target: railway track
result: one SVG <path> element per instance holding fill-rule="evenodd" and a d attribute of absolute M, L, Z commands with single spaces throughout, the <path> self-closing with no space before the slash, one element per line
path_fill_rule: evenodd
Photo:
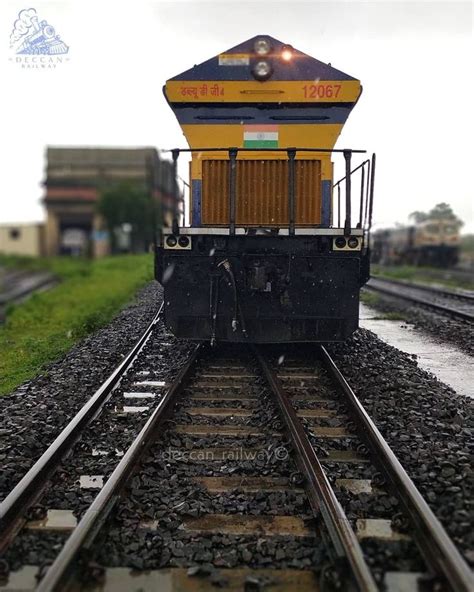
<path fill-rule="evenodd" d="M 117 542 L 142 534 L 148 542 L 137 554 L 151 553 L 152 576 L 171 589 L 194 589 L 192 575 L 210 574 L 216 586 L 227 580 L 245 590 L 277 580 L 280 589 L 318 589 L 327 584 L 350 590 L 376 590 L 383 586 L 416 590 L 420 575 L 445 590 L 471 590 L 473 583 L 469 569 L 362 407 L 324 347 L 314 359 L 289 348 L 284 354 L 271 348 L 195 348 L 169 381 L 157 380 L 149 345 L 160 318 L 158 314 L 133 350 L 0 506 L 0 542 L 4 548 L 33 528 L 41 536 L 41 524 L 47 528 L 48 516 L 27 515 L 37 506 L 42 491 L 48 500 L 47 485 L 55 471 L 68 469 L 67 451 L 77 452 L 73 446 L 99 410 L 116 396 L 125 399 L 114 403 L 115 414 L 127 416 L 123 409 L 132 401 L 144 420 L 113 470 L 98 479 L 105 481 L 96 496 L 75 513 L 80 521 L 66 528 L 66 535 L 36 589 L 42 592 L 67 589 L 100 590 L 119 582 L 124 590 L 133 582 L 146 590 L 150 583 L 116 565 L 107 566 L 108 557 L 117 556 Z M 96 556 L 107 568 L 105 572 L 92 560 Z M 224 568 L 216 574 L 208 564 Z M 131 567 L 122 551 L 124 567 Z"/>
<path fill-rule="evenodd" d="M 427 278 L 433 282 L 454 281 L 464 288 L 466 288 L 472 284 L 473 274 L 473 269 L 453 268 L 446 269 L 438 268 L 428 268 L 424 267 L 420 269 L 420 274 L 425 278 Z M 399 266 L 394 266 L 376 265 L 377 272 L 384 273 L 396 272 L 399 268 Z"/>
<path fill-rule="evenodd" d="M 62 460 L 71 452 L 73 446 L 81 437 L 94 418 L 99 414 L 115 389 L 139 357 L 149 339 L 162 313 L 161 308 L 132 350 L 59 434 L 53 442 L 13 489 L 0 505 L 0 553 L 8 546 L 12 539 L 24 523 L 29 510 L 41 496 L 50 478 L 61 465 Z"/>
<path fill-rule="evenodd" d="M 450 316 L 457 319 L 465 321 L 474 321 L 474 295 L 467 291 L 461 292 L 445 289 L 440 289 L 429 286 L 414 284 L 404 281 L 399 281 L 391 279 L 377 277 L 371 279 L 365 287 L 369 290 L 395 298 L 413 303 L 441 314 Z"/>
<path fill-rule="evenodd" d="M 12 304 L 17 304 L 25 300 L 34 293 L 48 290 L 58 284 L 58 279 L 48 272 L 31 272 L 19 270 L 13 271 L 7 271 L 0 268 L 0 322 L 4 320 L 7 307 Z"/>

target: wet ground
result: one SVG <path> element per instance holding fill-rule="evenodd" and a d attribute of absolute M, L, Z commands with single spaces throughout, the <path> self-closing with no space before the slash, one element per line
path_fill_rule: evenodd
<path fill-rule="evenodd" d="M 416 354 L 418 363 L 420 367 L 432 373 L 440 380 L 451 387 L 459 394 L 474 398 L 474 366 L 472 358 L 453 345 L 436 339 L 427 333 L 416 328 L 412 325 L 404 321 L 383 319 L 381 313 L 361 303 L 360 307 L 360 326 L 377 334 L 379 338 L 396 348 L 409 354 Z"/>

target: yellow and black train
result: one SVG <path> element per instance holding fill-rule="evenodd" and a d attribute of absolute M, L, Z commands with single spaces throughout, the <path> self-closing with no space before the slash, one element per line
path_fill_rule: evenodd
<path fill-rule="evenodd" d="M 360 81 L 269 36 L 259 35 L 167 81 L 163 92 L 189 143 L 189 149 L 171 150 L 175 168 L 180 153 L 190 154 L 190 226 L 175 221 L 172 229 L 163 232 L 156 250 L 156 278 L 164 285 L 165 321 L 175 335 L 188 339 L 257 342 L 338 341 L 347 338 L 358 326 L 359 290 L 369 277 L 368 235 L 372 213 L 375 157 L 363 160 L 362 150 L 333 149 L 340 133 L 362 90 Z M 335 185 L 333 179 L 333 159 L 340 158 L 346 175 Z M 355 156 L 363 161 L 355 167 Z"/>
<path fill-rule="evenodd" d="M 414 225 L 378 230 L 373 233 L 371 243 L 371 259 L 373 263 L 385 265 L 409 265 L 443 267 L 453 267 L 459 262 L 460 240 L 460 223 L 455 219 L 429 218 Z"/>

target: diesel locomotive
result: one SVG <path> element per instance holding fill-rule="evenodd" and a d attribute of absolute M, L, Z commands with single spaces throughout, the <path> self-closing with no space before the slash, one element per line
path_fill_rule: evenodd
<path fill-rule="evenodd" d="M 378 230 L 372 234 L 372 262 L 387 265 L 407 264 L 411 265 L 443 267 L 453 267 L 458 263 L 460 246 L 460 227 L 456 220 L 434 218 L 430 218 L 418 224 L 404 227 Z"/>
<path fill-rule="evenodd" d="M 369 236 L 373 206 L 375 155 L 367 159 L 364 150 L 334 149 L 341 130 L 362 92 L 360 81 L 268 35 L 258 35 L 166 81 L 164 94 L 185 135 L 190 148 L 170 150 L 175 173 L 180 155 L 190 158 L 190 225 L 176 219 L 170 229 L 164 229 L 156 244 L 155 275 L 164 288 L 165 323 L 177 337 L 200 340 L 259 343 L 298 342 L 328 342 L 345 340 L 358 326 L 360 289 L 369 278 Z M 346 174 L 337 183 L 333 183 L 333 162 L 338 157 Z"/>

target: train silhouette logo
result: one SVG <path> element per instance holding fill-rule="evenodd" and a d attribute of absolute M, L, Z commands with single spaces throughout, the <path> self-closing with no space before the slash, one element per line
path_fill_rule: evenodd
<path fill-rule="evenodd" d="M 15 53 L 21 55 L 59 55 L 68 53 L 69 48 L 56 33 L 55 29 L 45 20 L 40 21 L 35 8 L 28 8 L 20 11 L 14 25 L 10 38 L 10 47 L 15 50 Z"/>

